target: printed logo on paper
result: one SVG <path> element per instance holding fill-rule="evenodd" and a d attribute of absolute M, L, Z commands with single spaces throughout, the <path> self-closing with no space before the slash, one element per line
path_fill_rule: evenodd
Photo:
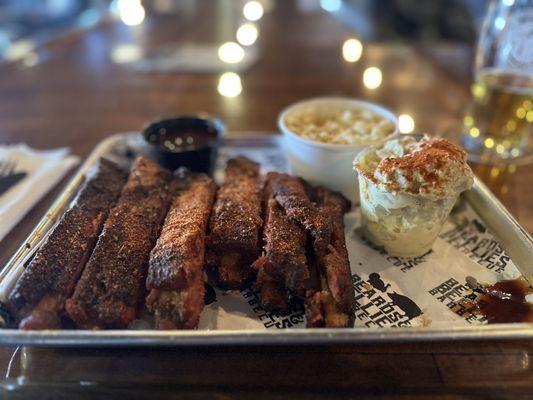
<path fill-rule="evenodd" d="M 291 305 L 291 311 L 286 315 L 279 315 L 266 311 L 261 305 L 259 291 L 256 291 L 251 288 L 247 288 L 241 291 L 242 296 L 251 308 L 255 315 L 263 324 L 265 328 L 273 328 L 282 329 L 299 327 L 303 327 L 305 320 L 305 311 L 303 305 L 296 303 Z"/>
<path fill-rule="evenodd" d="M 501 246 L 488 231 L 482 222 L 476 219 L 467 220 L 467 221 L 444 233 L 439 236 L 445 241 L 468 256 L 476 262 L 492 272 L 499 273 L 503 272 L 509 263 L 510 257 L 506 254 Z"/>
<path fill-rule="evenodd" d="M 396 327 L 411 326 L 413 321 L 424 314 L 419 306 L 411 299 L 393 289 L 391 283 L 386 283 L 378 273 L 375 272 L 370 274 L 366 281 L 356 274 L 352 274 L 352 282 L 355 293 L 355 299 L 354 314 L 356 322 L 354 325 L 363 324 L 367 327 Z"/>
<path fill-rule="evenodd" d="M 477 295 L 468 287 L 462 284 L 453 278 L 451 278 L 437 286 L 429 291 L 429 294 L 442 303 L 457 315 L 463 318 L 467 322 L 471 324 L 477 323 L 482 323 L 486 322 L 486 317 L 479 313 L 475 303 Z"/>

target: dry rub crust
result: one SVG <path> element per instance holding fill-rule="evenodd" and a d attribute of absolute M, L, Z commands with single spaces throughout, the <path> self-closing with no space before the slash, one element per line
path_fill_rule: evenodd
<path fill-rule="evenodd" d="M 110 212 L 101 235 L 71 298 L 67 300 L 66 310 L 78 328 L 125 328 L 136 316 L 139 302 L 142 298 L 144 281 L 149 254 L 157 236 L 168 205 L 168 190 L 167 185 L 171 176 L 170 172 L 144 157 L 138 157 L 135 161 L 117 204 Z"/>
<path fill-rule="evenodd" d="M 322 187 L 318 187 L 317 194 L 321 209 L 330 216 L 332 223 L 332 229 L 331 242 L 324 258 L 324 268 L 329 290 L 339 308 L 345 312 L 350 312 L 353 305 L 353 290 L 351 280 L 351 272 L 345 239 L 343 217 L 350 207 L 350 203 L 343 196 Z"/>
<path fill-rule="evenodd" d="M 331 240 L 324 255 L 317 258 L 317 267 L 320 278 L 320 290 L 309 290 L 306 301 L 306 311 L 308 327 L 324 326 L 329 327 L 349 327 L 353 321 L 352 312 L 354 298 L 351 280 L 351 273 L 348 255 L 345 242 L 343 216 L 349 209 L 350 203 L 341 195 L 321 187 L 316 189 L 315 194 L 322 214 L 329 216 L 332 224 Z"/>
<path fill-rule="evenodd" d="M 165 220 L 160 237 L 151 253 L 146 287 L 150 292 L 146 299 L 147 307 L 155 314 L 155 325 L 157 329 L 192 329 L 197 327 L 200 315 L 204 306 L 204 287 L 203 270 L 205 259 L 205 243 L 207 226 L 212 207 L 215 190 L 215 183 L 206 174 L 196 174 L 181 170 L 173 182 L 171 192 L 176 194 Z"/>
<path fill-rule="evenodd" d="M 265 222 L 263 234 L 264 250 L 264 256 L 260 257 L 252 266 L 258 271 L 255 285 L 260 291 L 262 307 L 269 311 L 282 312 L 288 312 L 289 294 L 302 298 L 305 294 L 305 287 L 306 281 L 309 277 L 309 273 L 305 251 L 306 243 L 306 232 L 297 222 L 289 218 L 274 198 L 272 183 L 281 178 L 285 174 L 269 173 L 267 177 L 267 183 L 265 189 Z"/>
<path fill-rule="evenodd" d="M 21 329 L 61 329 L 61 319 L 66 298 L 70 296 L 105 220 L 109 209 L 115 204 L 127 175 L 120 170 L 116 164 L 105 159 L 100 159 L 99 163 L 88 172 L 84 182 L 76 198 L 57 224 L 18 280 L 8 299 L 8 306 L 17 320 Z"/>
<path fill-rule="evenodd" d="M 277 174 L 275 179 L 272 180 L 272 188 L 275 198 L 284 210 L 287 216 L 300 223 L 306 230 L 310 232 L 314 242 L 313 246 L 317 256 L 322 256 L 330 242 L 331 230 L 331 224 L 329 218 L 321 213 L 318 208 L 309 198 L 306 192 L 306 188 L 300 179 L 286 174 Z"/>
<path fill-rule="evenodd" d="M 261 212 L 261 182 L 258 164 L 244 157 L 238 157 L 228 161 L 226 168 L 226 178 L 224 183 L 218 190 L 210 221 L 210 233 L 208 239 L 208 250 L 207 261 L 210 266 L 216 268 L 218 283 L 223 287 L 230 289 L 242 289 L 252 276 L 251 264 L 257 259 L 260 253 L 260 233 L 262 225 Z"/>

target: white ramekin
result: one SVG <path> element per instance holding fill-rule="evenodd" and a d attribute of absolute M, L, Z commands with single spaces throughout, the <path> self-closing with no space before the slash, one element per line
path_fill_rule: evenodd
<path fill-rule="evenodd" d="M 362 150 L 368 146 L 383 142 L 398 132 L 398 121 L 396 115 L 387 109 L 376 104 L 350 98 L 328 97 L 319 97 L 295 103 L 282 111 L 278 118 L 278 126 L 283 136 L 283 145 L 285 153 L 289 162 L 291 173 L 301 177 L 315 185 L 322 185 L 342 193 L 354 203 L 358 202 L 359 195 L 357 175 L 353 170 L 352 164 L 355 156 Z M 356 145 L 331 144 L 314 141 L 301 137 L 287 128 L 285 122 L 287 116 L 301 108 L 318 105 L 322 108 L 331 107 L 337 109 L 368 109 L 387 119 L 395 126 L 395 130 L 388 136 L 379 140 Z"/>

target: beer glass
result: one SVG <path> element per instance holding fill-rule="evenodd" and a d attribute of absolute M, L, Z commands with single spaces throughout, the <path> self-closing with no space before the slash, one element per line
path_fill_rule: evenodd
<path fill-rule="evenodd" d="M 506 160 L 515 162 L 521 159 L 529 159 L 528 141 L 533 129 L 533 0 L 500 0 L 491 2 L 487 16 L 483 24 L 479 40 L 475 62 L 475 82 L 472 86 L 473 103 L 470 112 L 464 117 L 463 145 L 468 150 L 472 161 L 490 163 L 499 163 Z"/>

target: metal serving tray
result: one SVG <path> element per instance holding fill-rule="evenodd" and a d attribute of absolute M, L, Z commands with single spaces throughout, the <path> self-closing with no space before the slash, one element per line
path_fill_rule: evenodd
<path fill-rule="evenodd" d="M 0 345 L 65 346 L 147 346 L 236 345 L 331 344 L 377 342 L 405 342 L 426 341 L 528 338 L 533 338 L 533 323 L 516 323 L 512 324 L 476 325 L 440 328 L 431 327 L 379 328 L 358 327 L 345 329 L 322 329 L 228 330 L 165 331 L 147 330 L 106 330 L 100 331 L 66 330 L 25 331 L 13 329 L 0 329 Z M 474 189 L 464 194 L 464 198 L 493 233 L 524 277 L 533 285 L 533 240 L 481 181 L 476 179 Z M 24 243 L 0 272 L 0 292 L 4 295 L 9 292 L 24 265 L 32 255 L 65 210 L 76 193 L 86 171 L 103 155 L 110 155 L 118 144 L 127 141 L 136 141 L 137 134 L 115 134 L 99 143 Z M 278 137 L 271 135 L 247 135 L 231 134 L 224 137 L 222 145 L 236 147 L 242 146 L 269 147 L 278 146 Z"/>

